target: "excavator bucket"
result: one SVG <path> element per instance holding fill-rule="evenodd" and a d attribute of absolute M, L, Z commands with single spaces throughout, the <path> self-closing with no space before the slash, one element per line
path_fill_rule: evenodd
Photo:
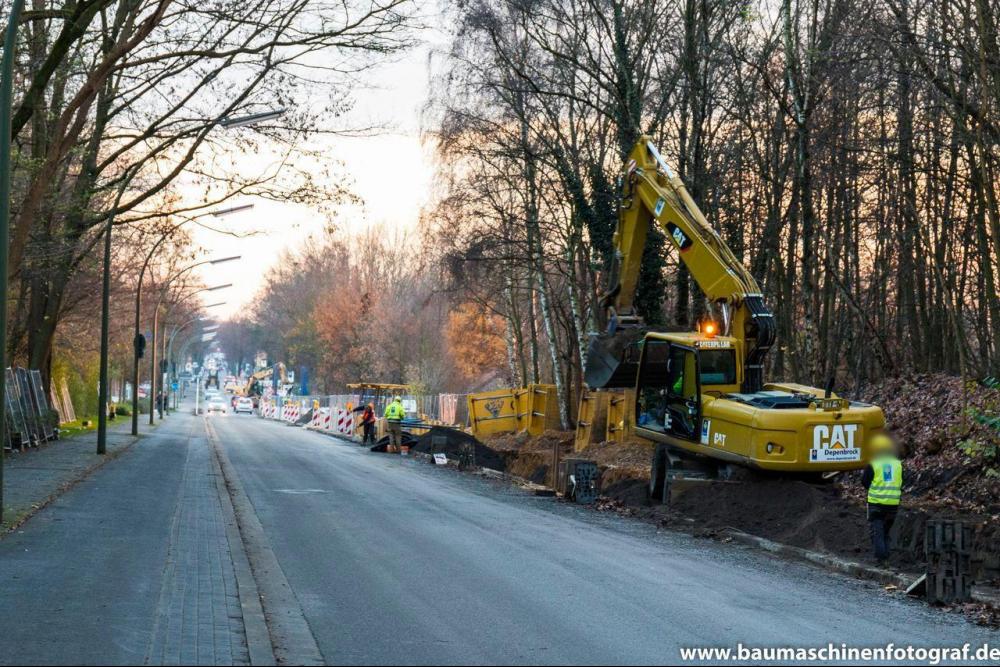
<path fill-rule="evenodd" d="M 645 333 L 643 329 L 628 328 L 622 329 L 613 334 L 593 334 L 590 339 L 584 376 L 585 383 L 590 389 L 627 388 L 635 387 L 638 374 L 641 345 Z"/>

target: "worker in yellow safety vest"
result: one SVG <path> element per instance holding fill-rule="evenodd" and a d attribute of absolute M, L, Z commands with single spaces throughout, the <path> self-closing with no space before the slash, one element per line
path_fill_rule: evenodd
<path fill-rule="evenodd" d="M 890 545 L 890 535 L 900 503 L 903 480 L 902 462 L 898 459 L 896 444 L 890 437 L 884 434 L 875 434 L 869 442 L 869 448 L 872 453 L 869 465 L 863 472 L 862 480 L 867 490 L 867 514 L 875 558 L 881 565 L 888 560 Z"/>
<path fill-rule="evenodd" d="M 405 411 L 403 407 L 399 396 L 394 396 L 393 399 L 385 409 L 384 414 L 390 438 L 388 445 L 387 451 L 392 452 L 400 452 L 402 444 L 402 421 L 405 416 Z"/>

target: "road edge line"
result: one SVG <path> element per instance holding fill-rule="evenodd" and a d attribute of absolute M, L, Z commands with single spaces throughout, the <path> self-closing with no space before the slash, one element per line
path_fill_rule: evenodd
<path fill-rule="evenodd" d="M 302 609 L 280 566 L 254 508 L 241 483 L 239 477 L 209 420 L 205 419 L 207 436 L 222 474 L 221 481 L 231 504 L 236 528 L 248 565 L 249 574 L 254 583 L 254 597 L 260 605 L 266 629 L 272 660 L 270 664 L 323 665 L 325 661 Z"/>
<path fill-rule="evenodd" d="M 236 579 L 250 664 L 254 666 L 271 666 L 277 664 L 271 637 L 262 606 L 261 597 L 249 560 L 246 545 L 242 537 L 232 498 L 226 483 L 227 478 L 223 470 L 213 432 L 207 438 L 212 451 L 213 468 L 216 472 L 216 485 L 225 518 L 227 540 L 231 546 L 230 551 Z"/>

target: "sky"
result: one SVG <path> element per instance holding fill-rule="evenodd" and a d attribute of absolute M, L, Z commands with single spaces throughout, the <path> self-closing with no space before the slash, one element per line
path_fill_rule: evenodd
<path fill-rule="evenodd" d="M 355 104 L 346 125 L 377 124 L 385 129 L 370 137 L 322 137 L 313 144 L 342 165 L 338 171 L 347 175 L 350 190 L 361 200 L 360 206 L 344 206 L 334 223 L 346 233 L 358 233 L 375 224 L 395 228 L 415 228 L 423 206 L 428 203 L 434 172 L 432 148 L 420 139 L 420 112 L 426 103 L 431 73 L 429 57 L 445 43 L 445 34 L 433 26 L 418 32 L 419 45 L 366 74 L 367 87 L 355 91 Z M 283 250 L 298 247 L 309 235 L 320 234 L 329 222 L 323 215 L 304 205 L 248 197 L 226 203 L 225 208 L 253 203 L 253 208 L 210 221 L 213 227 L 240 233 L 240 238 L 196 227 L 192 231 L 195 243 L 204 248 L 205 258 L 239 256 L 240 260 L 205 268 L 200 276 L 207 286 L 233 283 L 233 287 L 206 295 L 205 305 L 225 301 L 225 305 L 210 309 L 211 315 L 223 320 L 250 306 L 268 269 L 277 263 Z M 425 20 L 434 25 L 434 16 L 425 16 Z"/>

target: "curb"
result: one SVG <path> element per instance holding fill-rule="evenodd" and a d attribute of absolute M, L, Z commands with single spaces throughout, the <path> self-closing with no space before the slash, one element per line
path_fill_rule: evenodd
<path fill-rule="evenodd" d="M 920 574 L 906 574 L 843 559 L 826 554 L 788 545 L 752 535 L 729 527 L 721 533 L 738 543 L 754 547 L 775 554 L 808 562 L 830 570 L 858 578 L 875 581 L 882 584 L 891 584 L 905 590 Z"/>
<path fill-rule="evenodd" d="M 225 517 L 227 541 L 230 545 L 230 551 L 236 578 L 250 664 L 266 666 L 276 665 L 270 634 L 266 622 L 261 602 L 261 598 L 240 533 L 232 499 L 226 487 L 226 478 L 221 466 L 219 454 L 213 440 L 210 444 L 213 454 L 212 458 L 216 475 L 216 484 Z"/>
<path fill-rule="evenodd" d="M 900 590 L 905 590 L 922 575 L 897 572 L 836 557 L 830 555 L 776 542 L 734 529 L 728 528 L 721 533 L 735 542 L 781 556 L 803 561 L 843 574 L 858 578 L 896 586 Z M 972 596 L 973 601 L 993 606 L 1000 606 L 1000 591 L 995 591 L 981 586 L 973 587 Z"/>
<path fill-rule="evenodd" d="M 264 641 L 260 636 L 261 632 L 266 633 L 270 664 L 317 665 L 324 664 L 322 654 L 300 605 L 282 570 L 265 532 L 232 464 L 220 441 L 213 425 L 206 419 L 206 432 L 222 474 L 220 479 L 234 512 L 235 527 L 248 565 L 246 575 L 253 579 L 252 589 L 255 594 L 250 596 L 260 604 L 266 628 L 262 631 L 259 627 L 254 627 L 255 641 Z M 264 609 L 263 600 L 267 600 L 267 609 Z"/>

